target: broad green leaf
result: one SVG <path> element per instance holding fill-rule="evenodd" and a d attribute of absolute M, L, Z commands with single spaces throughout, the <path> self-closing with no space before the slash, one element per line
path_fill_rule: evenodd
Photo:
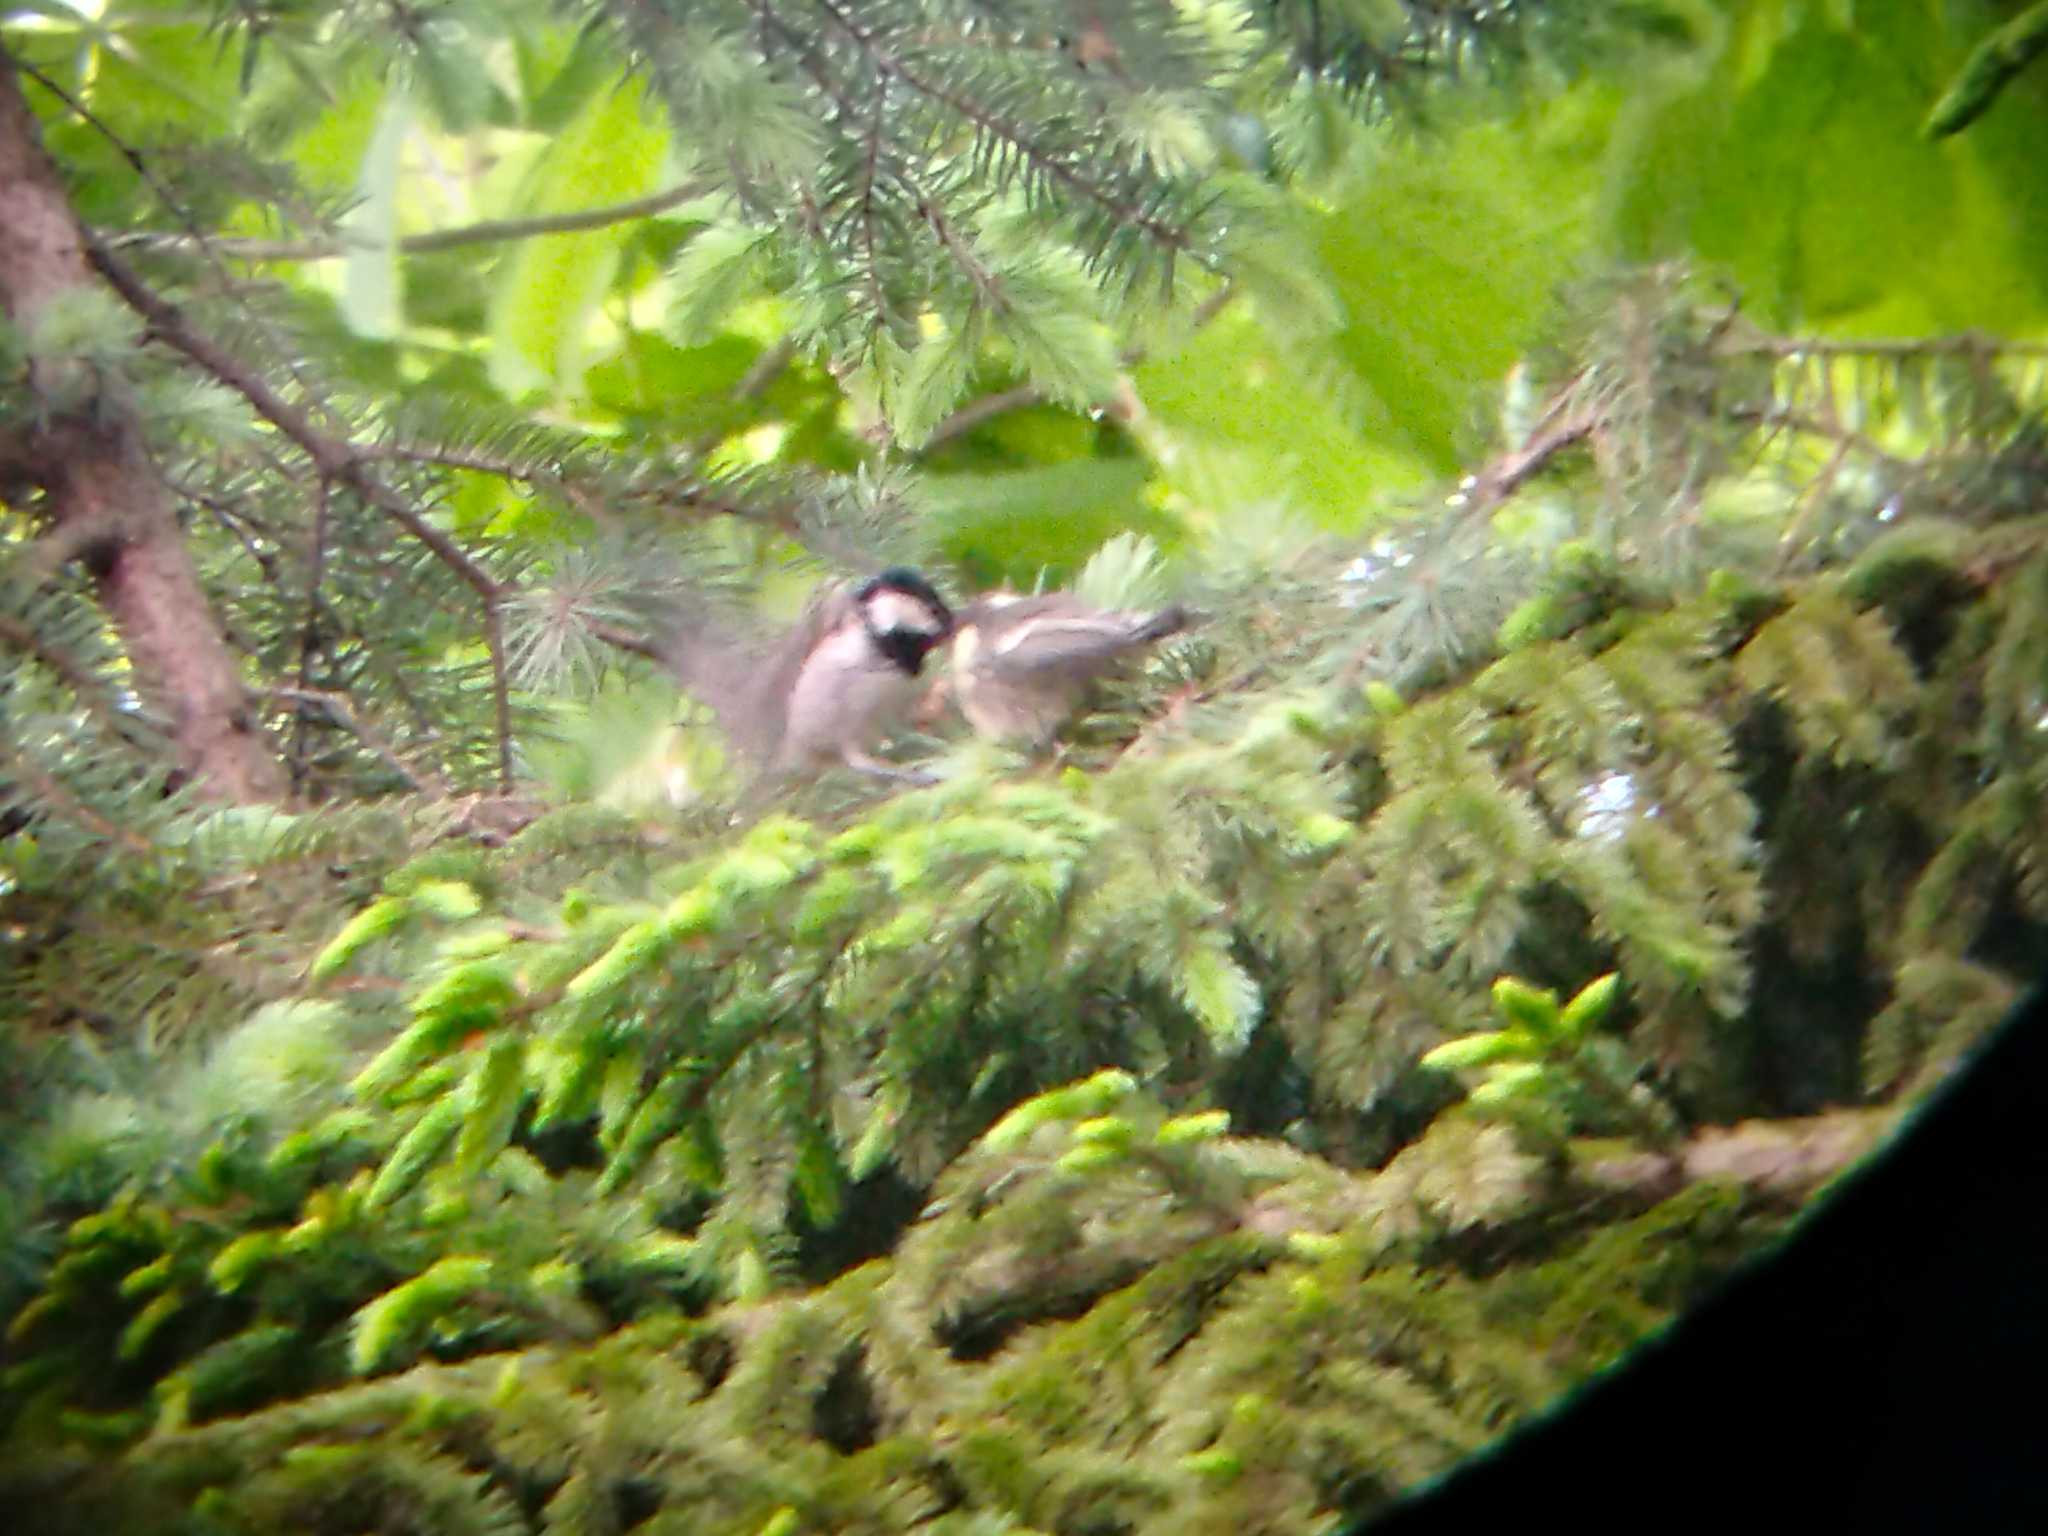
<path fill-rule="evenodd" d="M 333 80 L 334 103 L 312 121 L 290 146 L 290 159 L 297 172 L 315 188 L 341 194 L 357 184 L 372 141 L 383 121 L 387 87 L 381 75 L 367 68 L 358 68 Z M 294 81 L 289 90 L 303 91 Z M 250 233 L 263 229 L 260 222 Z"/>
<path fill-rule="evenodd" d="M 984 474 L 935 475 L 921 488 L 941 550 L 984 586 L 1005 582 L 1030 589 L 1043 574 L 1057 585 L 1071 576 L 1092 552 L 1113 535 L 1130 529 L 1150 533 L 1170 550 L 1182 542 L 1176 522 L 1146 506 L 1141 496 L 1149 475 L 1148 466 L 1140 459 L 1087 459 L 1030 469 Z"/>
<path fill-rule="evenodd" d="M 615 276 L 632 225 L 623 223 L 592 230 L 548 235 L 523 241 L 511 250 L 495 280 L 490 303 L 490 376 L 497 389 L 511 397 L 576 395 L 596 351 L 589 327 Z M 655 190 L 665 162 L 669 135 L 646 99 L 645 87 L 636 79 L 593 95 L 546 151 L 517 213 L 530 216 L 594 208 L 642 196 Z"/>
<path fill-rule="evenodd" d="M 1929 137 L 1940 138 L 1962 131 L 1989 110 L 2007 85 L 2048 49 L 2048 3 L 2037 3 L 1986 38 L 1972 53 L 1961 71 L 1930 112 L 1924 129 Z"/>
<path fill-rule="evenodd" d="M 406 92 L 396 89 L 386 97 L 357 179 L 358 200 L 342 224 L 351 246 L 345 258 L 341 308 L 344 321 L 360 336 L 387 340 L 397 333 L 403 322 L 402 284 L 397 251 L 397 198 L 403 150 L 414 116 Z"/>
<path fill-rule="evenodd" d="M 2038 330 L 2048 316 L 2048 190 L 2038 172 L 2048 106 L 2038 94 L 2016 89 L 1976 130 L 1944 145 L 1926 142 L 1920 130 L 1936 81 L 1960 65 L 1974 36 L 1931 3 L 1857 7 L 1853 18 L 1784 0 L 1748 0 L 1697 69 L 1638 96 L 1616 141 L 1616 231 L 1621 251 L 1640 259 L 1691 257 L 1736 280 L 1748 310 L 1766 323 L 1865 334 L 1918 334 L 1971 327 L 2013 331 Z"/>
<path fill-rule="evenodd" d="M 121 0 L 118 5 L 100 8 L 100 25 L 86 27 L 100 40 L 93 60 L 92 99 L 96 112 L 131 141 L 153 142 L 169 132 L 210 135 L 226 129 L 238 97 L 242 42 L 238 35 L 218 36 L 178 0 Z"/>

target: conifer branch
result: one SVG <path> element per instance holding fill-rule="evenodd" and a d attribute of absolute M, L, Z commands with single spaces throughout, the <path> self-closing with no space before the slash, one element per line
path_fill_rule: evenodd
<path fill-rule="evenodd" d="M 1576 379 L 1558 392 L 1530 433 L 1519 445 L 1491 461 L 1461 482 L 1459 507 L 1468 514 L 1492 509 L 1512 496 L 1563 452 L 1588 440 L 1605 424 L 1607 413 L 1575 403 Z"/>
<path fill-rule="evenodd" d="M 109 700 L 105 686 L 86 665 L 45 641 L 32 625 L 9 613 L 0 612 L 0 642 L 37 662 L 69 688 L 81 707 L 122 737 L 133 738 L 141 724 L 135 717 L 121 710 Z"/>
<path fill-rule="evenodd" d="M 30 758 L 12 747 L 4 735 L 0 735 L 0 767 L 19 775 L 40 801 L 58 811 L 67 819 L 104 840 L 139 854 L 152 853 L 155 845 L 146 837 L 100 813 L 56 777 Z"/>
<path fill-rule="evenodd" d="M 861 26 L 845 8 L 831 0 L 813 0 L 814 5 L 868 56 L 880 73 L 900 80 L 918 94 L 941 105 L 986 134 L 1008 144 L 1043 173 L 1106 210 L 1121 223 L 1140 230 L 1169 250 L 1190 255 L 1206 266 L 1214 263 L 1196 249 L 1187 232 L 1161 221 L 1040 145 L 1035 138 L 986 108 L 916 70 L 883 45 L 880 35 Z M 747 0 L 764 19 L 776 18 L 769 0 Z"/>
<path fill-rule="evenodd" d="M 183 769 L 216 795 L 248 803 L 272 800 L 282 790 L 282 776 L 271 746 L 249 727 L 242 682 L 203 589 L 165 486 L 150 461 L 139 421 L 126 405 L 102 395 L 88 409 L 47 423 L 36 478 L 48 494 L 48 520 L 63 542 L 84 534 L 104 558 L 91 569 L 97 597 L 116 627 L 148 691 L 160 695 Z M 0 191 L 10 211 L 0 225 L 0 306 L 16 324 L 33 325 L 53 305 L 94 288 L 89 245 L 57 168 L 45 151 L 17 77 L 17 59 L 0 45 Z"/>
<path fill-rule="evenodd" d="M 426 769 L 424 775 L 410 767 L 384 738 L 368 726 L 352 708 L 344 694 L 302 685 L 295 687 L 277 687 L 269 690 L 269 696 L 287 703 L 317 705 L 337 723 L 360 741 L 406 782 L 409 788 L 440 800 L 448 796 L 448 787 L 438 773 Z"/>
<path fill-rule="evenodd" d="M 100 242 L 88 241 L 88 253 L 94 265 L 124 301 L 148 322 L 153 336 L 183 354 L 218 381 L 238 393 L 263 417 L 308 455 L 319 474 L 343 484 L 405 528 L 489 603 L 500 597 L 502 585 L 448 534 L 437 528 L 367 469 L 375 454 L 315 426 L 306 412 L 286 400 L 253 369 L 192 328 L 177 308 L 157 294 Z"/>
<path fill-rule="evenodd" d="M 87 253 L 93 264 L 124 301 L 149 323 L 152 334 L 239 394 L 267 420 L 308 455 L 323 480 L 342 483 L 408 531 L 477 593 L 483 607 L 484 634 L 490 659 L 501 785 L 509 791 L 513 775 L 509 688 L 500 608 L 507 589 L 451 536 L 440 529 L 371 472 L 368 455 L 356 445 L 317 428 L 305 412 L 289 403 L 251 368 L 190 327 L 179 310 L 143 283 L 139 277 L 101 244 L 87 239 Z"/>
<path fill-rule="evenodd" d="M 182 226 L 183 238 L 199 251 L 225 293 L 234 294 L 237 286 L 196 218 L 153 171 L 143 154 L 64 88 L 24 60 L 16 60 L 22 72 L 32 78 L 103 139 L 130 165 L 141 181 Z M 257 323 L 263 328 L 274 352 L 285 359 L 283 367 L 301 387 L 311 389 L 291 359 L 289 349 L 282 347 L 259 318 Z M 97 266 L 96 252 L 102 247 L 97 235 L 80 225 L 80 233 L 89 256 Z M 8 56 L 0 49 L 0 62 Z"/>
<path fill-rule="evenodd" d="M 470 471 L 516 482 L 560 497 L 565 504 L 599 522 L 610 521 L 610 510 L 598 495 L 557 470 L 522 464 L 509 458 L 472 449 L 417 444 L 389 443 L 357 449 L 364 456 Z M 801 544 L 807 536 L 801 522 L 784 507 L 754 506 L 695 487 L 671 485 L 631 491 L 621 499 L 650 504 L 660 509 L 679 508 L 710 516 L 725 516 L 766 523 Z"/>
<path fill-rule="evenodd" d="M 231 508 L 223 499 L 176 479 L 166 479 L 175 494 L 203 509 L 237 541 L 273 587 L 279 586 L 281 576 L 275 555 L 261 546 L 247 524 L 257 521 L 244 510 Z"/>

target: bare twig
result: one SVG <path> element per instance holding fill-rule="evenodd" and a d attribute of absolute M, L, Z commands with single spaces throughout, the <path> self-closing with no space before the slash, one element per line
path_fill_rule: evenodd
<path fill-rule="evenodd" d="M 330 482 L 324 475 L 316 479 L 313 524 L 311 533 L 304 598 L 305 610 L 297 672 L 297 687 L 302 693 L 310 688 L 312 664 L 320 644 L 321 588 L 325 572 L 327 536 L 331 494 Z M 293 734 L 292 766 L 295 776 L 304 772 L 305 754 L 310 734 L 306 717 L 301 714 Z"/>
<path fill-rule="evenodd" d="M 758 398 L 788 367 L 796 357 L 797 349 L 793 341 L 785 338 L 765 349 L 733 388 L 731 396 L 735 402 L 744 402 Z"/>
<path fill-rule="evenodd" d="M 595 620 L 584 627 L 596 638 L 617 648 L 665 664 L 667 659 L 659 646 L 650 638 Z"/>
<path fill-rule="evenodd" d="M 1009 411 L 1047 403 L 1049 397 L 1041 390 L 1032 385 L 1018 385 L 966 402 L 940 421 L 919 446 L 919 451 L 927 452 L 960 436 Z M 1219 315 L 1239 292 L 1235 285 L 1225 285 L 1205 299 L 1191 315 L 1191 331 L 1199 331 Z M 1144 349 L 1134 348 L 1123 354 L 1122 363 L 1126 369 L 1134 368 L 1146 361 Z"/>
<path fill-rule="evenodd" d="M 919 446 L 921 451 L 929 451 L 955 439 L 1008 412 L 1046 403 L 1048 398 L 1042 389 L 1029 384 L 1015 386 L 966 402 L 940 421 Z"/>
<path fill-rule="evenodd" d="M 1724 354 L 1763 356 L 1795 361 L 1810 358 L 1900 358 L 1947 356 L 1986 359 L 2002 356 L 2048 357 L 2048 343 L 2019 341 L 1970 333 L 1922 338 L 1877 339 L 1780 337 L 1749 328 L 1719 344 Z"/>
<path fill-rule="evenodd" d="M 1604 413 L 1585 408 L 1565 410 L 1570 394 L 1562 392 L 1535 430 L 1518 447 L 1488 463 L 1463 483 L 1461 489 L 1466 509 L 1491 508 L 1506 500 L 1566 450 L 1588 440 L 1604 423 Z"/>
<path fill-rule="evenodd" d="M 480 244 L 513 242 L 556 234 L 581 232 L 657 215 L 715 190 L 713 182 L 694 180 L 636 199 L 596 208 L 522 218 L 491 220 L 401 238 L 391 243 L 400 254 L 418 255 Z M 208 237 L 196 232 L 173 234 L 146 232 L 121 236 L 106 242 L 109 248 L 189 248 L 197 244 L 236 260 L 255 262 L 289 262 L 322 260 L 382 248 L 378 242 L 346 232 L 316 239 L 292 241 Z"/>
<path fill-rule="evenodd" d="M 495 721 L 498 748 L 500 791 L 510 796 L 514 781 L 512 746 L 512 728 L 501 602 L 495 598 L 486 601 L 484 612 L 487 645 L 492 671 Z"/>
<path fill-rule="evenodd" d="M 320 592 L 325 567 L 330 491 L 329 483 L 324 477 L 317 481 L 305 600 L 305 618 L 301 639 L 298 682 L 301 689 L 308 687 L 311 662 L 319 644 Z"/>

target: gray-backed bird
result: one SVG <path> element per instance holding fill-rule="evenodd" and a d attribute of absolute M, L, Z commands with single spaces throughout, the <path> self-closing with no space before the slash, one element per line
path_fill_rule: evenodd
<path fill-rule="evenodd" d="M 872 775 L 929 783 L 929 775 L 888 765 L 871 755 L 873 747 L 907 718 L 921 691 L 920 679 L 926 655 L 953 633 L 954 615 L 924 576 L 908 567 L 892 567 L 853 587 L 837 583 L 818 592 L 790 631 L 768 642 L 748 645 L 705 622 L 685 626 L 666 650 L 670 665 L 690 692 L 713 711 L 737 753 L 772 775 L 804 775 L 836 761 Z"/>
<path fill-rule="evenodd" d="M 951 688 L 963 714 L 978 733 L 986 738 L 1035 747 L 1046 746 L 1082 705 L 1090 685 L 1135 652 L 1188 626 L 1192 616 L 1178 604 L 1150 613 L 1099 609 L 1065 592 L 1027 596 L 994 591 L 963 607 L 953 632 Z"/>

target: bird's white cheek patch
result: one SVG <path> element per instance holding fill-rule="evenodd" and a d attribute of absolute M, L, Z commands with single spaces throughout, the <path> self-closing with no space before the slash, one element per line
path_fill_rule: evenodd
<path fill-rule="evenodd" d="M 925 603 L 907 594 L 885 590 L 874 593 L 865 602 L 870 623 L 878 632 L 907 631 L 937 634 L 944 626 L 937 614 Z"/>

